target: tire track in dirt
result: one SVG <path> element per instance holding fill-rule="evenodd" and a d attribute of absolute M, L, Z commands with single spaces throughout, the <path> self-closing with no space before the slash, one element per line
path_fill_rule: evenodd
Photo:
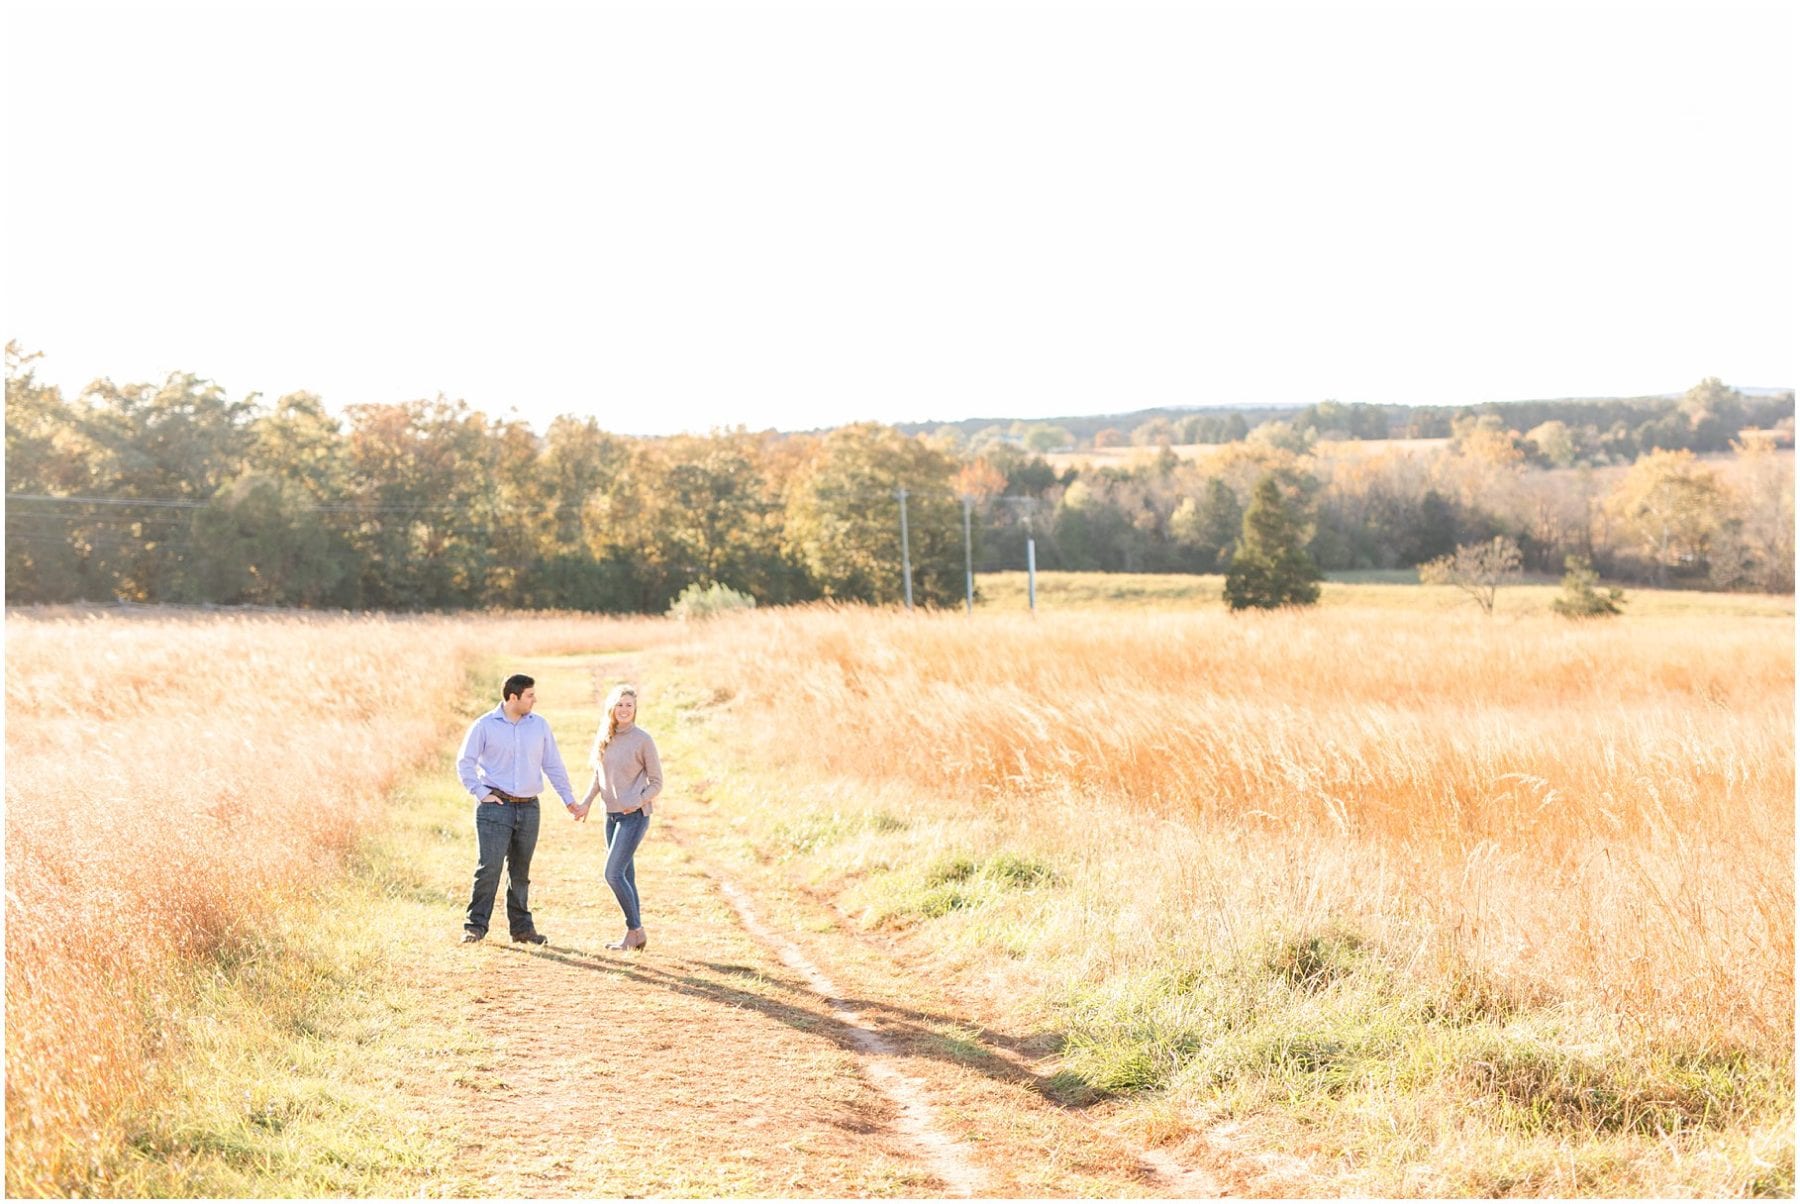
<path fill-rule="evenodd" d="M 1125 1144 L 1147 1173 L 1160 1183 L 1160 1194 L 1169 1198 L 1215 1198 L 1228 1195 L 1267 1194 L 1246 1192 L 1245 1187 L 1269 1177 L 1260 1170 L 1261 1159 L 1252 1159 L 1259 1169 L 1248 1172 L 1243 1155 L 1217 1130 L 1207 1137 L 1207 1160 L 1219 1172 L 1185 1162 L 1164 1150 L 1143 1144 L 1111 1125 L 1095 1120 L 1076 1109 L 1063 1109 L 1063 1116 L 1099 1140 Z M 829 914 L 836 930 L 849 938 L 866 943 L 874 939 L 872 934 L 862 932 L 834 898 L 813 889 L 800 887 L 797 896 L 817 910 Z M 1023 1077 L 1036 1073 L 1026 1058 L 1001 1046 L 988 1051 L 996 1058 L 1014 1065 Z M 897 965 L 905 960 L 895 955 L 891 941 L 880 942 Z M 1223 1174 L 1235 1185 L 1228 1192 L 1219 1175 Z"/>
<path fill-rule="evenodd" d="M 708 866 L 706 870 L 747 931 L 773 950 L 784 963 L 800 974 L 825 1002 L 834 1017 L 844 1025 L 854 1045 L 863 1053 L 863 1068 L 877 1087 L 899 1108 L 900 1128 L 925 1151 L 939 1177 L 949 1186 L 952 1195 L 969 1198 L 980 1190 L 983 1176 L 972 1161 L 968 1146 L 945 1135 L 934 1123 L 932 1112 L 918 1083 L 890 1064 L 901 1052 L 878 1030 L 870 1026 L 847 1004 L 838 988 L 792 943 L 774 933 L 759 918 L 747 893 Z"/>
<path fill-rule="evenodd" d="M 970 1145 L 947 1136 L 937 1122 L 923 1082 L 904 1073 L 894 1064 L 908 1054 L 847 1002 L 848 996 L 792 941 L 774 932 L 758 913 L 751 895 L 714 865 L 694 857 L 693 865 L 713 882 L 722 897 L 732 906 L 744 928 L 805 980 L 846 1029 L 854 1046 L 866 1055 L 862 1063 L 872 1082 L 899 1107 L 900 1128 L 927 1154 L 937 1175 L 960 1197 L 979 1195 L 987 1182 Z M 1186 1165 L 1164 1151 L 1143 1146 L 1067 1109 L 1057 1109 L 1067 1122 L 1097 1140 L 1127 1146 L 1145 1177 L 1156 1183 L 1159 1194 L 1172 1198 L 1214 1198 L 1227 1194 L 1216 1178 L 1206 1170 Z M 1016 1067 L 1023 1078 L 1033 1074 L 1018 1056 L 996 1048 L 989 1054 Z M 673 825 L 668 834 L 675 845 L 686 848 L 688 843 Z"/>

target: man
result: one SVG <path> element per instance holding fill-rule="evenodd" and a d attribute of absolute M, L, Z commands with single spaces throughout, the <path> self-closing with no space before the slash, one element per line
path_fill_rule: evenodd
<path fill-rule="evenodd" d="M 471 723 L 458 760 L 459 779 L 477 801 L 478 862 L 462 940 L 466 943 L 480 942 L 486 935 L 504 861 L 508 867 L 507 918 L 513 942 L 539 945 L 547 941 L 536 929 L 528 906 L 529 867 L 538 835 L 540 814 L 537 795 L 547 775 L 572 815 L 577 811 L 570 781 L 548 722 L 532 713 L 536 699 L 534 678 L 517 673 L 504 681 L 501 705 Z"/>

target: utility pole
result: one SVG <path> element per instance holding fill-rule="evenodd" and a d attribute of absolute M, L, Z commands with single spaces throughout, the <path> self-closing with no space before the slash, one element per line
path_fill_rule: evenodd
<path fill-rule="evenodd" d="M 1035 618 L 1035 542 L 1030 512 L 1025 515 L 1027 531 L 1028 604 L 1031 615 Z"/>
<path fill-rule="evenodd" d="M 973 602 L 973 584 L 971 522 L 972 496 L 965 494 L 961 496 L 965 542 L 966 588 L 966 613 L 972 616 Z"/>
<path fill-rule="evenodd" d="M 905 487 L 900 487 L 897 491 L 900 504 L 900 512 L 903 558 L 903 566 L 905 593 L 905 603 L 908 611 L 913 610 L 913 595 L 906 501 L 908 493 Z"/>

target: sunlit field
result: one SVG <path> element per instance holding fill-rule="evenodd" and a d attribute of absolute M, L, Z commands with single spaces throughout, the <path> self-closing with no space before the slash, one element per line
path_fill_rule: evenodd
<path fill-rule="evenodd" d="M 1162 1091 L 1159 1131 L 1177 1138 L 1222 1124 L 1260 1126 L 1267 1144 L 1348 1168 L 1334 1189 L 1404 1194 L 1791 1191 L 1793 992 L 1793 652 L 1791 619 L 1732 615 L 1579 625 L 1543 617 L 1483 618 L 1472 610 L 1443 612 L 1346 609 L 1254 616 L 1113 611 L 930 617 L 812 609 L 718 624 L 692 657 L 717 713 L 766 770 L 765 852 L 806 857 L 872 923 L 924 923 L 1003 993 L 1046 993 L 1075 1070 L 1101 1091 Z"/>
<path fill-rule="evenodd" d="M 1035 605 L 1040 612 L 1144 610 L 1193 611 L 1223 606 L 1223 574 L 1131 574 L 1048 571 L 1035 574 Z M 1450 585 L 1419 585 L 1416 569 L 1331 573 L 1321 585 L 1320 607 L 1391 611 L 1475 611 L 1470 595 Z M 1733 617 L 1790 617 L 1794 615 L 1794 596 L 1683 590 L 1627 589 L 1624 611 L 1635 618 L 1686 618 L 1724 622 Z M 978 574 L 976 609 L 995 612 L 1029 612 L 1033 602 L 1026 572 L 1008 571 Z M 1496 595 L 1495 616 L 1552 616 L 1552 602 L 1562 593 L 1559 579 L 1538 579 L 1500 587 Z"/>
<path fill-rule="evenodd" d="M 87 1192 L 183 1051 L 164 1036 L 198 978 L 226 971 L 246 935 L 316 889 L 383 819 L 391 784 L 456 735 L 474 667 L 504 656 L 636 649 L 682 724 L 670 807 L 719 806 L 761 859 L 829 894 L 861 925 L 919 940 L 949 975 L 1062 1038 L 1058 1091 L 1120 1111 L 1146 1141 L 1179 1151 L 1226 1139 L 1312 1167 L 1288 1194 L 1784 1194 L 1793 1188 L 1793 633 L 1790 599 L 1652 595 L 1628 617 L 1594 624 L 1428 603 L 1418 587 L 1343 585 L 1351 601 L 1302 613 L 1232 616 L 1186 595 L 1155 605 L 1153 580 L 1053 581 L 1035 620 L 994 595 L 974 616 L 819 607 L 740 614 L 697 623 L 564 617 L 370 618 L 14 611 L 7 623 L 7 1187 L 11 1195 Z"/>
<path fill-rule="evenodd" d="M 68 1194 L 122 1141 L 121 1119 L 155 1097 L 161 1071 L 182 1052 L 165 1046 L 165 1020 L 188 1002 L 193 976 L 229 960 L 235 944 L 284 905 L 307 894 L 383 814 L 386 790 L 398 774 L 451 737 L 470 659 L 495 647 L 542 652 L 657 639 L 667 625 L 580 619 L 426 619 L 259 617 L 16 611 L 8 614 L 6 638 L 6 1182 L 9 1195 Z"/>

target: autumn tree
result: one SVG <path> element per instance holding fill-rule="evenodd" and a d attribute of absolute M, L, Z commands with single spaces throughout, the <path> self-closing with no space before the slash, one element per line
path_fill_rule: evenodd
<path fill-rule="evenodd" d="M 1004 491 L 1007 485 L 1007 477 L 985 457 L 978 457 L 960 466 L 952 479 L 952 488 L 959 497 L 967 497 L 977 505 L 984 504 Z"/>
<path fill-rule="evenodd" d="M 1137 426 L 1130 432 L 1129 439 L 1132 446 L 1147 447 L 1167 447 L 1176 441 L 1176 431 L 1174 425 L 1167 416 L 1158 415 Z"/>
<path fill-rule="evenodd" d="M 1310 428 L 1299 428 L 1287 421 L 1271 419 L 1257 426 L 1248 433 L 1247 440 L 1253 446 L 1285 452 L 1295 456 L 1307 454 L 1312 450 L 1317 438 L 1316 432 Z"/>
<path fill-rule="evenodd" d="M 409 609 L 477 605 L 483 603 L 496 498 L 486 419 L 463 403 L 439 397 L 435 400 L 351 406 L 347 412 L 347 491 L 355 517 L 350 536 L 361 554 L 361 604 Z"/>
<path fill-rule="evenodd" d="M 484 605 L 503 599 L 510 605 L 535 572 L 554 526 L 554 506 L 546 480 L 538 471 L 542 442 L 525 421 L 511 418 L 503 420 L 487 420 L 480 451 L 480 471 L 489 487 L 474 498 L 468 515 L 471 529 L 486 531 L 486 546 L 481 557 L 471 565 L 470 586 Z"/>
<path fill-rule="evenodd" d="M 1795 581 L 1795 481 L 1793 456 L 1780 452 L 1775 435 L 1755 431 L 1733 445 L 1737 458 L 1728 488 L 1732 496 L 1733 530 L 1738 574 L 1736 582 L 1764 592 L 1792 593 Z"/>
<path fill-rule="evenodd" d="M 1653 565 L 1659 585 L 1671 570 L 1703 568 L 1707 552 L 1723 521 L 1726 494 L 1716 474 L 1689 451 L 1654 450 L 1637 461 L 1608 498 L 1608 506 L 1624 533 Z"/>
<path fill-rule="evenodd" d="M 955 605 L 964 597 L 961 513 L 950 486 L 956 465 L 941 452 L 883 425 L 867 423 L 840 428 L 822 437 L 811 460 L 799 467 L 789 485 L 786 508 L 786 542 L 824 596 L 893 604 L 904 597 L 898 492 L 907 489 L 908 523 L 915 598 L 927 605 Z"/>
<path fill-rule="evenodd" d="M 1548 464 L 1560 468 L 1568 468 L 1574 464 L 1580 453 L 1580 448 L 1574 433 L 1565 422 L 1553 419 L 1540 424 L 1526 433 L 1525 439 Z"/>
<path fill-rule="evenodd" d="M 631 457 L 633 442 L 603 430 L 595 418 L 566 415 L 553 419 L 539 444 L 532 481 L 542 519 L 533 570 L 514 586 L 517 605 L 598 611 L 643 608 L 632 562 L 614 539 L 613 511 L 608 502 Z"/>
<path fill-rule="evenodd" d="M 555 418 L 545 432 L 536 467 L 550 511 L 549 544 L 541 550 L 546 556 L 585 551 L 593 534 L 585 515 L 590 500 L 618 476 L 630 454 L 630 441 L 602 430 L 596 418 L 566 415 Z"/>
<path fill-rule="evenodd" d="M 1744 397 L 1715 377 L 1708 377 L 1686 391 L 1679 404 L 1679 413 L 1686 419 L 1691 431 L 1690 447 L 1696 450 L 1711 450 L 1725 447 L 1737 437 L 1745 422 Z"/>
<path fill-rule="evenodd" d="M 347 471 L 342 423 L 327 411 L 321 398 L 309 392 L 297 392 L 284 395 L 270 407 L 255 417 L 250 426 L 249 461 L 255 470 L 300 487 L 311 501 L 319 503 L 338 501 L 344 496 Z"/>
<path fill-rule="evenodd" d="M 55 386 L 38 383 L 31 363 L 38 357 L 10 341 L 6 347 L 5 465 L 8 500 L 5 510 L 6 598 L 8 602 L 64 602 L 83 597 L 88 575 L 85 554 L 105 532 L 111 518 L 95 506 L 70 499 L 90 493 L 93 450 L 80 430 L 73 411 Z"/>
<path fill-rule="evenodd" d="M 1524 457 L 1516 436 L 1496 414 L 1463 417 L 1453 420 L 1451 446 L 1453 451 L 1474 463 L 1493 469 L 1513 469 L 1520 465 Z"/>
<path fill-rule="evenodd" d="M 1100 473 L 1074 481 L 1063 492 L 1050 515 L 1047 564 L 1069 571 L 1134 572 L 1136 535 L 1124 507 L 1112 495 L 1111 483 Z"/>
<path fill-rule="evenodd" d="M 207 549 L 193 537 L 191 510 L 202 506 L 242 472 L 251 443 L 249 424 L 254 411 L 253 399 L 231 399 L 217 384 L 188 373 L 173 373 L 159 386 L 142 383 L 119 387 L 105 379 L 86 389 L 72 416 L 95 455 L 90 486 L 113 503 L 114 519 L 100 531 L 90 558 L 91 577 L 109 593 L 138 601 L 195 599 Z"/>
<path fill-rule="evenodd" d="M 1029 450 L 1041 453 L 1055 451 L 1072 446 L 1075 441 L 1074 437 L 1066 428 L 1053 424 L 1035 423 L 1023 426 L 1021 433 L 1023 445 Z"/>
<path fill-rule="evenodd" d="M 297 482 L 251 471 L 224 488 L 207 506 L 194 512 L 191 534 L 204 553 L 197 558 L 191 598 L 210 602 L 272 606 L 316 606 L 340 599 L 339 588 L 355 570 L 346 544 L 337 532 L 322 522 L 309 494 Z"/>
<path fill-rule="evenodd" d="M 721 584 L 765 601 L 790 601 L 797 591 L 794 568 L 784 555 L 781 540 L 782 501 L 764 471 L 760 438 L 741 429 L 704 436 L 678 436 L 655 444 L 653 457 L 639 465 L 645 479 L 654 485 L 642 503 L 660 561 L 668 567 L 670 583 L 676 592 L 692 583 Z"/>
<path fill-rule="evenodd" d="M 1243 513 L 1236 496 L 1221 479 L 1208 478 L 1199 501 L 1191 496 L 1183 496 L 1170 518 L 1170 535 L 1176 542 L 1196 555 L 1200 572 L 1214 572 L 1225 565 L 1242 529 Z"/>
<path fill-rule="evenodd" d="M 354 605 L 361 561 L 349 534 L 355 521 L 347 506 L 348 467 L 343 425 L 314 393 L 301 391 L 284 395 L 251 419 L 247 469 L 238 478 L 222 487 L 195 522 L 195 537 L 209 550 L 204 593 L 207 601 L 294 605 Z M 248 555 L 260 566 L 250 585 L 243 584 Z"/>

